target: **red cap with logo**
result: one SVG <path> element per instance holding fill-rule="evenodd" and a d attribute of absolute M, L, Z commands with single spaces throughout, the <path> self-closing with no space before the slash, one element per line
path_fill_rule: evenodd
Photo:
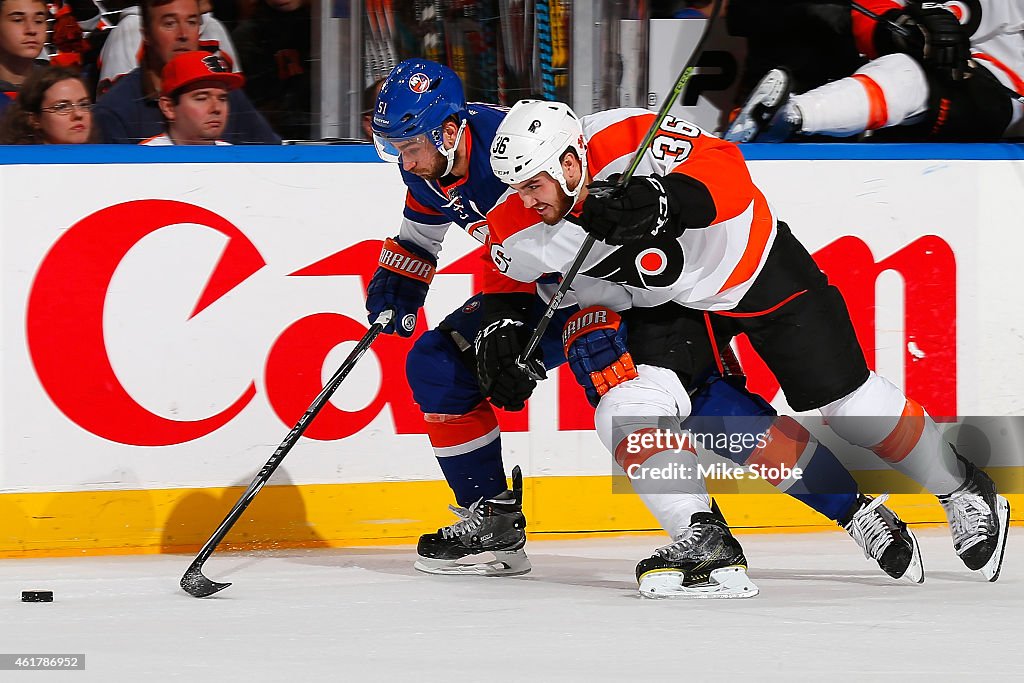
<path fill-rule="evenodd" d="M 241 87 L 246 79 L 240 74 L 232 72 L 230 67 L 223 57 L 203 51 L 193 51 L 178 55 L 165 65 L 161 75 L 161 95 L 167 96 L 193 83 L 205 81 L 211 81 L 221 84 L 229 91 Z"/>

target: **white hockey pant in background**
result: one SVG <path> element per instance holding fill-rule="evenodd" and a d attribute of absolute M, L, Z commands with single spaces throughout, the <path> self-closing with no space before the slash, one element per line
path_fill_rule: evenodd
<path fill-rule="evenodd" d="M 602 397 L 595 414 L 596 430 L 603 443 L 622 469 L 637 476 L 630 478 L 633 488 L 667 533 L 675 540 L 683 529 L 689 527 L 692 514 L 699 512 L 710 512 L 710 499 L 704 482 L 697 469 L 697 457 L 689 440 L 682 439 L 681 421 L 690 414 L 690 400 L 676 373 L 664 368 L 642 364 L 637 366 L 638 377 L 614 387 Z M 649 477 L 657 469 L 658 478 Z M 674 434 L 677 438 L 665 437 L 667 433 Z M 644 434 L 650 435 L 646 441 L 641 439 Z M 659 443 L 656 432 L 662 437 Z"/>
<path fill-rule="evenodd" d="M 924 70 L 918 62 L 906 54 L 897 53 L 883 56 L 861 67 L 853 76 L 841 79 L 790 98 L 800 111 L 802 119 L 801 132 L 808 134 L 823 134 L 839 136 L 856 135 L 867 130 L 914 123 L 927 111 L 929 87 Z"/>
<path fill-rule="evenodd" d="M 848 395 L 819 409 L 835 433 L 852 444 L 868 448 L 895 469 L 911 478 L 936 495 L 949 494 L 963 484 L 966 473 L 934 421 L 919 403 L 907 397 L 889 381 L 871 372 L 866 382 Z"/>

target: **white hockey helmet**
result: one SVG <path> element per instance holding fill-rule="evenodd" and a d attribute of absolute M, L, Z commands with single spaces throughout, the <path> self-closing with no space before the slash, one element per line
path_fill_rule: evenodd
<path fill-rule="evenodd" d="M 506 184 L 515 184 L 523 182 L 543 172 L 547 172 L 560 186 L 567 195 L 574 198 L 578 196 L 585 183 L 587 169 L 586 142 L 580 120 L 565 103 L 538 100 L 521 100 L 512 107 L 497 130 L 490 151 L 490 160 L 493 173 Z M 570 148 L 580 160 L 582 168 L 581 178 L 574 189 L 570 190 L 563 175 L 560 158 Z"/>

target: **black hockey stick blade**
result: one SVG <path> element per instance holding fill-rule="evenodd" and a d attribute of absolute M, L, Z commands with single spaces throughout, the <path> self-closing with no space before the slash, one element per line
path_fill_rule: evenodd
<path fill-rule="evenodd" d="M 181 579 L 180 584 L 182 589 L 194 597 L 201 598 L 210 596 L 232 585 L 230 582 L 216 582 L 211 580 L 202 573 L 202 562 L 197 558 L 189 567 Z"/>
<path fill-rule="evenodd" d="M 655 118 L 633 156 L 631 163 L 617 181 L 617 187 L 622 188 L 626 186 L 640 164 L 644 151 L 650 146 L 671 109 L 682 93 L 694 72 L 696 63 L 700 56 L 723 4 L 722 0 L 715 0 L 704 30 L 684 68 L 680 73 L 669 95 L 663 102 Z M 549 302 L 534 331 L 517 360 L 518 367 L 534 379 L 538 381 L 543 378 L 531 370 L 528 362 L 533 356 L 549 324 L 594 245 L 596 238 L 588 234 L 565 274 L 557 290 Z"/>
<path fill-rule="evenodd" d="M 209 597 L 233 584 L 212 581 L 202 573 L 203 565 L 255 497 L 271 477 L 284 458 L 331 397 L 375 339 L 394 316 L 394 311 L 387 310 L 380 314 L 309 407 L 254 478 L 240 498 L 199 552 L 180 580 L 180 587 L 195 598 Z"/>

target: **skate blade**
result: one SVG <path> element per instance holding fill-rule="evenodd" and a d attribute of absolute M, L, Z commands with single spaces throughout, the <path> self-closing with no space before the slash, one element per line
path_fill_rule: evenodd
<path fill-rule="evenodd" d="M 707 585 L 682 586 L 682 573 L 673 571 L 650 572 L 641 578 L 639 592 L 644 598 L 659 599 L 725 599 L 754 597 L 759 593 L 759 589 L 749 578 L 744 567 L 734 566 L 717 569 L 711 572 Z"/>
<path fill-rule="evenodd" d="M 997 494 L 996 498 L 999 529 L 996 548 L 991 558 L 979 571 L 988 582 L 994 582 L 999 578 L 1007 540 L 1010 512 L 1010 507 L 1007 499 Z"/>
<path fill-rule="evenodd" d="M 923 583 L 925 579 L 925 575 L 921 553 L 918 542 L 915 536 L 911 533 L 913 544 L 912 557 L 907 569 L 899 580 L 919 584 Z"/>
<path fill-rule="evenodd" d="M 414 564 L 414 568 L 422 572 L 435 575 L 507 576 L 516 576 L 528 573 L 532 570 L 532 565 L 523 549 L 512 551 L 491 551 L 494 560 L 471 563 L 461 563 L 457 560 L 445 560 L 420 557 Z"/>
<path fill-rule="evenodd" d="M 761 132 L 763 127 L 767 125 L 767 121 L 762 125 L 755 121 L 752 115 L 754 108 L 760 105 L 770 109 L 778 106 L 780 101 L 786 92 L 786 77 L 767 79 L 758 85 L 755 91 L 748 97 L 748 101 L 721 138 L 737 144 L 751 142 Z"/>

